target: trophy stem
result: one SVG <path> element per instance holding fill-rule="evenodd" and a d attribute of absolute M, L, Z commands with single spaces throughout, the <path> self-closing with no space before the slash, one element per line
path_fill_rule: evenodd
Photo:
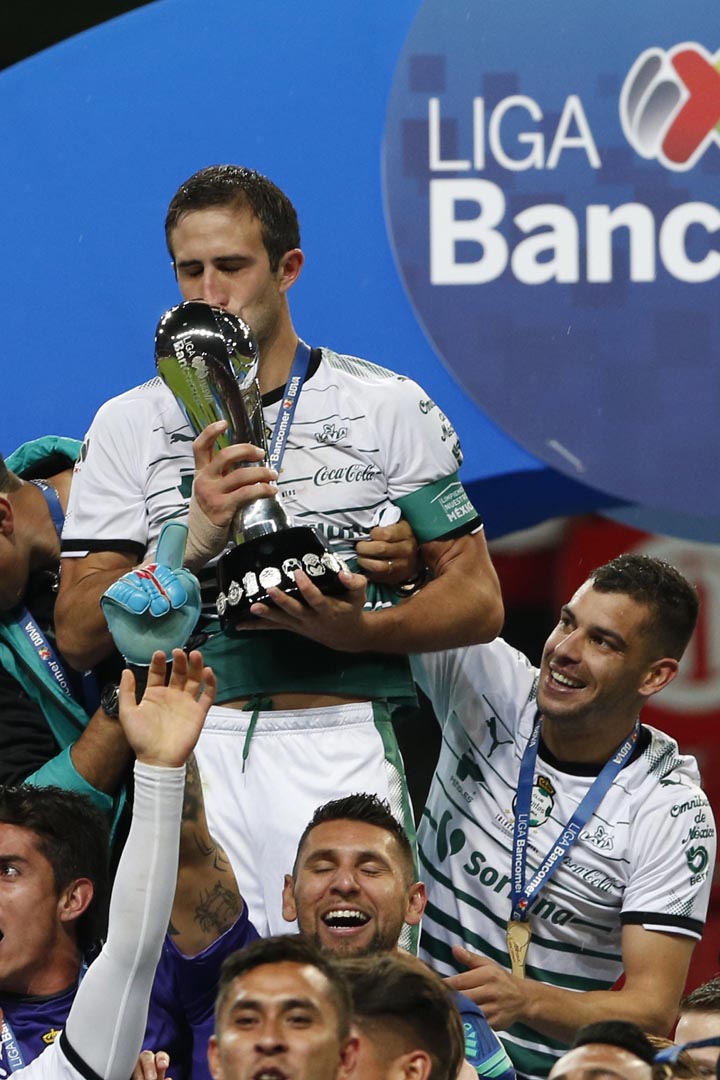
<path fill-rule="evenodd" d="M 239 510 L 235 517 L 234 526 L 237 544 L 264 536 L 280 532 L 290 527 L 291 523 L 287 513 L 277 498 L 259 498 Z"/>

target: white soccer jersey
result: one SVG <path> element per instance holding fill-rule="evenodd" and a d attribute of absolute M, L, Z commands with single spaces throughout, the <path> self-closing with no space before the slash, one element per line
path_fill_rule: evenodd
<path fill-rule="evenodd" d="M 18 1071 L 23 1080 L 101 1080 L 98 1076 L 74 1051 L 69 1045 L 62 1032 L 59 1037 L 42 1052 L 39 1057 Z M 0 1073 L 0 1076 L 13 1074 Z"/>
<path fill-rule="evenodd" d="M 628 923 L 700 938 L 706 913 L 715 858 L 715 829 L 709 802 L 700 788 L 696 760 L 679 754 L 676 742 L 661 732 L 644 726 L 638 755 L 622 770 L 576 842 L 530 908 L 532 939 L 527 958 L 527 976 L 577 992 L 612 988 L 622 972 L 621 926 Z M 510 913 L 510 871 L 515 798 L 521 758 L 533 728 L 538 673 L 523 656 L 500 639 L 490 644 L 412 658 L 413 675 L 430 698 L 443 729 L 441 754 L 418 834 L 422 875 L 427 884 L 429 901 L 423 924 L 422 946 L 426 959 L 444 975 L 461 970 L 452 959 L 451 944 L 461 944 L 510 968 L 504 933 Z M 565 770 L 541 748 L 534 773 L 527 865 L 529 877 L 549 851 L 595 777 Z M 518 1023 L 502 1036 L 519 1075 L 545 1076 L 564 1046 Z"/>
<path fill-rule="evenodd" d="M 353 557 L 355 541 L 364 538 L 393 504 L 401 507 L 421 541 L 460 531 L 477 517 L 456 475 L 462 459 L 457 438 L 449 421 L 416 383 L 378 366 L 323 349 L 321 361 L 302 389 L 287 445 L 279 482 L 283 502 L 295 524 L 317 526 L 337 553 Z M 63 555 L 80 555 L 99 550 L 135 550 L 141 559 L 153 551 L 163 522 L 186 516 L 194 471 L 192 447 L 193 434 L 171 391 L 157 378 L 105 403 L 94 418 L 75 471 L 63 537 Z M 265 405 L 265 419 L 272 429 L 280 406 L 277 393 L 273 404 Z"/>

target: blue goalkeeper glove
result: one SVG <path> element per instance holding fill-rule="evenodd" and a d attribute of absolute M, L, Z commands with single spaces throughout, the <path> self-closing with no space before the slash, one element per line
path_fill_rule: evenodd
<path fill-rule="evenodd" d="M 158 540 L 155 563 L 125 574 L 110 586 L 101 598 L 101 605 L 116 646 L 129 663 L 142 666 L 149 665 L 154 651 L 161 650 L 170 658 L 173 649 L 183 647 L 196 625 L 201 607 L 200 586 L 196 577 L 182 565 L 187 537 L 187 526 L 179 522 L 168 522 L 163 527 Z"/>

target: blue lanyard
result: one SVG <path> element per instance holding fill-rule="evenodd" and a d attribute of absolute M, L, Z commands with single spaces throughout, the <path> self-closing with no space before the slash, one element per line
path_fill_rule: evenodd
<path fill-rule="evenodd" d="M 56 653 L 28 610 L 24 608 L 19 613 L 17 624 L 35 650 L 37 657 L 46 667 L 66 695 L 74 697 L 70 683 L 62 663 Z M 61 537 L 65 516 L 57 491 L 44 480 L 30 480 L 44 495 L 58 538 Z M 81 678 L 84 705 L 89 714 L 94 713 L 99 705 L 99 694 L 95 677 L 91 672 L 84 672 Z"/>
<path fill-rule="evenodd" d="M 28 610 L 23 607 L 17 619 L 17 624 L 34 650 L 41 663 L 45 665 L 52 676 L 65 694 L 72 697 L 72 690 L 63 666 L 52 646 Z"/>
<path fill-rule="evenodd" d="M 44 496 L 56 531 L 59 538 L 61 537 L 65 516 L 57 491 L 44 480 L 31 480 L 30 482 L 38 488 Z"/>
<path fill-rule="evenodd" d="M 528 918 L 530 905 L 558 867 L 601 802 L 621 770 L 627 763 L 639 737 L 640 723 L 638 718 L 632 731 L 603 767 L 567 824 L 562 830 L 530 880 L 526 883 L 527 846 L 529 837 L 531 796 L 541 728 L 539 712 L 535 718 L 533 729 L 521 762 L 517 793 L 511 868 L 511 920 L 524 920 Z"/>
<path fill-rule="evenodd" d="M 20 1047 L 16 1040 L 14 1033 L 8 1021 L 4 1018 L 0 1030 L 0 1062 L 5 1061 L 11 1072 L 19 1071 L 25 1067 L 25 1061 Z M 7 1077 L 8 1073 L 0 1063 L 0 1077 Z"/>
<path fill-rule="evenodd" d="M 301 390 L 307 377 L 311 355 L 311 349 L 304 341 L 299 340 L 296 349 L 290 374 L 284 390 L 268 453 L 268 464 L 279 472 L 296 407 L 299 400 Z"/>

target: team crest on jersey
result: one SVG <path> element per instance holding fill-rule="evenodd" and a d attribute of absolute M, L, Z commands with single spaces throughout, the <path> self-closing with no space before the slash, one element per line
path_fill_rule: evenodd
<path fill-rule="evenodd" d="M 550 780 L 540 774 L 532 791 L 530 813 L 530 826 L 536 828 L 542 825 L 550 817 L 554 804 L 555 789 Z"/>
<path fill-rule="evenodd" d="M 51 1045 L 61 1033 L 60 1029 L 52 1028 L 42 1035 L 42 1041 L 47 1045 Z"/>

